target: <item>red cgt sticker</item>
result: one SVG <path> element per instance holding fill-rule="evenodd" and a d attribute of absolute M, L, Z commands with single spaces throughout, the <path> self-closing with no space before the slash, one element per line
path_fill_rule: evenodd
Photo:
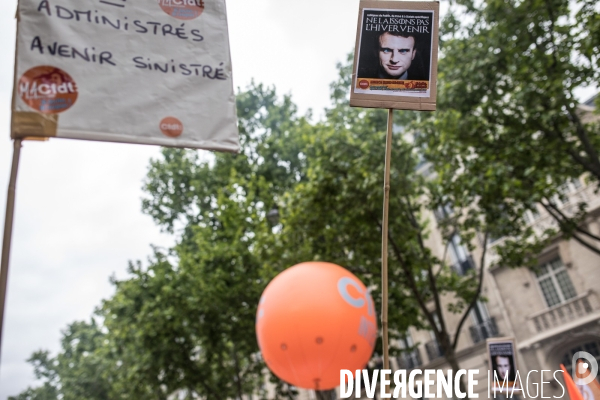
<path fill-rule="evenodd" d="M 183 125 L 180 120 L 174 117 L 168 116 L 161 120 L 159 125 L 161 132 L 165 135 L 169 137 L 175 138 L 181 135 L 183 131 Z"/>

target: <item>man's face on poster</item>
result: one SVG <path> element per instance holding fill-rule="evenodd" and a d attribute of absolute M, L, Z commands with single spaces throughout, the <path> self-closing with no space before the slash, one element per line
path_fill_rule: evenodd
<path fill-rule="evenodd" d="M 379 60 L 381 68 L 390 76 L 394 78 L 399 78 L 408 70 L 416 54 L 415 43 L 415 39 L 412 37 L 405 37 L 393 35 L 387 32 L 379 37 Z"/>
<path fill-rule="evenodd" d="M 510 370 L 510 361 L 509 357 L 498 356 L 496 357 L 497 371 L 500 379 L 504 380 L 507 376 Z"/>

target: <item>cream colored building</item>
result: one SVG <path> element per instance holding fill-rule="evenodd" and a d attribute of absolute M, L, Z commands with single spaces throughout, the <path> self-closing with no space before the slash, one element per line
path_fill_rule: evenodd
<path fill-rule="evenodd" d="M 489 245 L 482 295 L 488 300 L 484 303 L 480 302 L 463 328 L 457 347 L 458 360 L 462 369 L 480 369 L 478 391 L 480 398 L 487 398 L 487 374 L 489 364 L 486 347 L 486 338 L 501 337 L 515 338 L 517 350 L 517 367 L 521 375 L 537 370 L 545 370 L 543 380 L 553 382 L 544 385 L 544 396 L 559 396 L 563 389 L 553 381 L 552 373 L 560 368 L 561 362 L 570 369 L 572 355 L 578 351 L 587 351 L 600 360 L 600 257 L 574 240 L 564 240 L 558 237 L 539 257 L 539 269 L 537 273 L 525 268 L 511 269 L 494 265 L 494 248 L 504 239 L 499 239 Z M 416 345 L 416 350 L 396 359 L 396 367 L 428 369 L 446 369 L 448 366 L 430 332 L 411 330 L 408 345 Z M 568 210 L 582 200 L 587 200 L 591 210 L 587 223 L 591 232 L 600 236 L 600 195 L 594 193 L 593 187 L 584 186 L 581 181 L 569 183 L 565 189 L 569 200 L 562 204 L 563 210 Z M 481 257 L 482 249 L 479 245 L 470 258 L 461 244 L 452 243 L 450 252 L 457 269 Z M 528 215 L 535 229 L 541 230 L 556 223 L 552 217 L 540 209 L 538 215 Z M 443 312 L 449 329 L 452 333 L 458 323 L 459 315 Z M 534 388 L 533 383 L 540 383 L 542 379 L 541 372 L 530 374 L 530 384 L 533 396 Z M 440 236 L 433 235 L 429 245 L 433 248 L 442 246 Z"/>

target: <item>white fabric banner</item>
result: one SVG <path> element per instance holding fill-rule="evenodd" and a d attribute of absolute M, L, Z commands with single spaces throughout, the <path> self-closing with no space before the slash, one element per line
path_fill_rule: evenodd
<path fill-rule="evenodd" d="M 238 152 L 239 145 L 225 4 L 225 0 L 19 0 L 17 46 L 13 103 L 12 137 L 45 136 L 208 149 Z"/>

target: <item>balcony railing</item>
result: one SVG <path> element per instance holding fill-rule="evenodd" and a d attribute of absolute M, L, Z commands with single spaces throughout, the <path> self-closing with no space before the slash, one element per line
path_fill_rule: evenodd
<path fill-rule="evenodd" d="M 409 370 L 416 368 L 422 364 L 419 348 L 415 348 L 414 350 L 408 351 L 403 352 L 397 359 L 398 363 L 400 369 L 404 369 Z"/>
<path fill-rule="evenodd" d="M 529 316 L 530 326 L 533 333 L 539 333 L 557 327 L 584 317 L 599 309 L 595 297 L 592 292 L 588 292 L 571 299 L 565 302 Z"/>
<path fill-rule="evenodd" d="M 495 319 L 494 317 L 490 318 L 490 319 L 478 324 L 469 327 L 470 332 L 473 343 L 478 343 L 487 339 L 488 338 L 496 337 L 499 334 Z"/>
<path fill-rule="evenodd" d="M 437 340 L 432 340 L 425 345 L 429 361 L 432 361 L 443 356 L 444 354 L 442 349 L 438 343 Z"/>

